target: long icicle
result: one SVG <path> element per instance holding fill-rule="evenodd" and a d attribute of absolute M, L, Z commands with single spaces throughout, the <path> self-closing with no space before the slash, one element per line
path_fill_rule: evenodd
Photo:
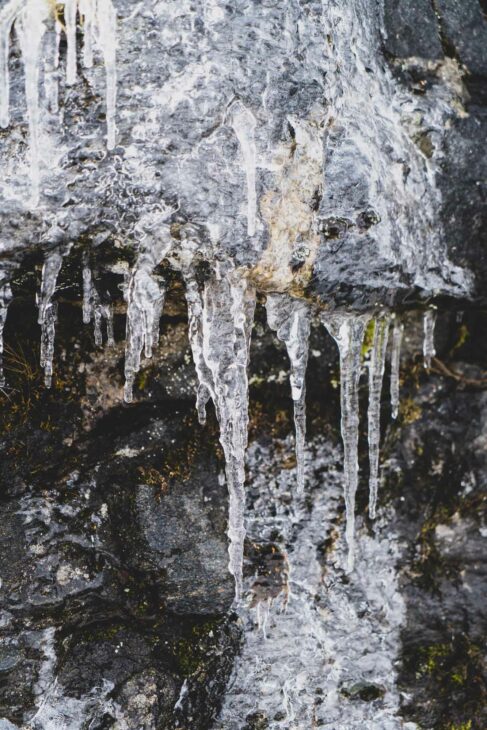
<path fill-rule="evenodd" d="M 193 272 L 189 271 L 184 275 L 186 290 L 186 298 L 188 309 L 188 334 L 198 380 L 196 396 L 196 407 L 199 423 L 204 426 L 206 420 L 206 405 L 211 396 L 212 380 L 211 372 L 206 364 L 203 351 L 203 297 Z"/>
<path fill-rule="evenodd" d="M 98 31 L 97 40 L 103 56 L 105 66 L 106 78 L 106 109 L 107 131 L 107 148 L 110 150 L 114 149 L 116 142 L 116 42 L 116 12 L 111 0 L 97 0 L 97 23 Z"/>
<path fill-rule="evenodd" d="M 404 329 L 404 323 L 395 316 L 393 324 L 392 340 L 391 363 L 390 388 L 391 406 L 391 415 L 393 419 L 397 418 L 399 412 L 400 396 L 400 365 L 401 347 Z"/>
<path fill-rule="evenodd" d="M 10 35 L 13 23 L 23 3 L 23 0 L 10 0 L 3 8 L 0 12 L 0 127 L 5 128 L 9 126 L 9 103 L 10 95 L 9 72 L 9 55 Z"/>
<path fill-rule="evenodd" d="M 325 326 L 338 345 L 340 361 L 341 399 L 341 431 L 344 449 L 344 488 L 347 520 L 346 527 L 346 538 L 348 546 L 348 555 L 347 568 L 350 573 L 353 569 L 354 564 L 355 506 L 355 497 L 358 484 L 358 470 L 359 404 L 358 390 L 361 367 L 361 351 L 365 330 L 370 317 L 366 315 L 357 315 L 345 313 L 336 313 L 322 315 L 322 321 Z"/>
<path fill-rule="evenodd" d="M 0 284 L 0 388 L 4 387 L 6 382 L 5 378 L 3 362 L 3 357 L 4 347 L 3 334 L 7 316 L 8 308 L 12 298 L 12 293 L 10 284 L 8 282 Z"/>
<path fill-rule="evenodd" d="M 66 33 L 67 45 L 66 83 L 68 86 L 76 84 L 77 72 L 77 58 L 76 41 L 77 19 L 77 0 L 64 0 L 64 13 Z"/>
<path fill-rule="evenodd" d="M 32 193 L 32 203 L 35 207 L 39 201 L 40 183 L 39 140 L 39 67 L 41 42 L 46 29 L 44 22 L 47 16 L 47 4 L 36 0 L 27 0 L 16 21 L 16 29 L 20 42 L 25 78 L 25 88 L 29 134 L 30 170 Z"/>
<path fill-rule="evenodd" d="M 95 344 L 100 347 L 103 343 L 102 328 L 101 329 L 102 321 L 106 320 L 107 339 L 107 343 L 110 347 L 115 344 L 113 326 L 113 312 L 110 304 L 100 302 L 100 296 L 94 283 L 92 272 L 86 255 L 83 262 L 82 278 L 83 282 L 83 323 L 88 324 L 93 318 Z"/>
<path fill-rule="evenodd" d="M 165 287 L 160 280 L 153 272 L 164 256 L 171 245 L 162 240 L 158 245 L 150 245 L 141 249 L 136 263 L 131 273 L 125 295 L 127 303 L 124 400 L 129 403 L 133 401 L 133 387 L 136 375 L 140 368 L 141 356 L 143 350 L 146 358 L 150 358 L 152 354 L 152 348 L 159 340 L 159 322 L 162 312 L 165 296 Z"/>
<path fill-rule="evenodd" d="M 304 457 L 306 430 L 306 409 L 305 405 L 306 393 L 305 377 L 308 358 L 310 327 L 310 317 L 308 304 L 301 300 L 293 298 L 285 294 L 269 294 L 267 298 L 266 306 L 268 325 L 277 333 L 277 337 L 285 343 L 291 366 L 290 378 L 292 397 L 294 403 L 295 445 L 297 465 L 297 479 L 298 493 L 303 494 L 305 474 L 304 469 Z"/>
<path fill-rule="evenodd" d="M 375 519 L 378 487 L 380 432 L 380 412 L 381 396 L 386 356 L 390 319 L 389 314 L 382 314 L 375 319 L 373 342 L 369 367 L 369 391 L 368 424 L 369 460 L 370 469 L 369 482 L 369 514 L 371 518 Z"/>
<path fill-rule="evenodd" d="M 245 509 L 245 454 L 248 436 L 248 384 L 247 369 L 249 358 L 250 339 L 255 307 L 255 291 L 246 280 L 233 271 L 223 273 L 217 270 L 216 276 L 205 284 L 203 299 L 203 351 L 205 362 L 212 376 L 211 393 L 220 427 L 220 438 L 226 462 L 226 477 L 229 496 L 229 570 L 235 581 L 235 598 L 237 602 L 241 599 L 243 586 L 243 557 L 245 533 L 244 513 Z"/>
<path fill-rule="evenodd" d="M 435 327 L 437 314 L 435 309 L 431 308 L 424 313 L 423 325 L 424 333 L 423 347 L 424 363 L 424 367 L 430 370 L 432 358 L 436 355 L 434 340 Z"/>
<path fill-rule="evenodd" d="M 38 314 L 38 322 L 41 326 L 41 344 L 40 365 L 44 370 L 46 387 L 50 388 L 52 383 L 54 343 L 55 335 L 55 326 L 57 319 L 57 303 L 52 301 L 62 263 L 62 254 L 56 251 L 52 251 L 46 255 L 42 271 L 41 282 L 41 289 L 37 300 L 39 313 Z"/>

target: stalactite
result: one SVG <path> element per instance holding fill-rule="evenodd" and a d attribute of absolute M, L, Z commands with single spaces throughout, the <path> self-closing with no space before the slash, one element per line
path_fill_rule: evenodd
<path fill-rule="evenodd" d="M 373 342 L 369 367 L 369 392 L 368 425 L 369 460 L 370 469 L 369 482 L 369 514 L 371 518 L 375 518 L 378 489 L 379 452 L 380 438 L 380 406 L 390 321 L 390 315 L 382 314 L 375 319 Z"/>
<path fill-rule="evenodd" d="M 291 372 L 290 377 L 292 396 L 294 404 L 295 438 L 296 448 L 298 493 L 302 493 L 304 488 L 304 457 L 306 426 L 306 408 L 305 401 L 306 395 L 305 378 L 308 356 L 310 325 L 309 306 L 305 301 L 294 299 L 284 294 L 269 294 L 267 298 L 266 308 L 269 326 L 276 332 L 279 339 L 285 343 L 291 365 Z"/>
<path fill-rule="evenodd" d="M 361 367 L 361 351 L 365 330 L 370 317 L 366 315 L 358 315 L 345 313 L 322 314 L 322 321 L 325 326 L 338 345 L 340 358 L 341 402 L 341 431 L 344 449 L 344 489 L 347 519 L 346 530 L 346 538 L 348 546 L 348 570 L 352 571 L 354 564 L 355 504 L 355 497 L 358 484 L 358 470 L 359 403 L 358 394 L 358 389 Z"/>

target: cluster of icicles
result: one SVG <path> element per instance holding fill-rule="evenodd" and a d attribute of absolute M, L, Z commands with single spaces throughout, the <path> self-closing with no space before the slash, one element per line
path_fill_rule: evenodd
<path fill-rule="evenodd" d="M 60 42 L 62 32 L 66 37 L 67 47 L 66 70 L 66 85 L 73 86 L 77 79 L 77 37 L 78 18 L 83 32 L 83 42 L 82 63 L 85 68 L 92 68 L 94 60 L 94 46 L 100 51 L 105 66 L 106 80 L 107 147 L 112 150 L 115 146 L 116 70 L 116 13 L 111 0 L 60 0 L 54 3 L 50 0 L 9 0 L 0 11 L 0 127 L 9 127 L 9 52 L 12 27 L 17 35 L 24 69 L 26 103 L 29 134 L 30 166 L 32 201 L 35 205 L 39 199 L 40 181 L 39 140 L 40 126 L 39 71 L 44 65 L 44 94 L 50 113 L 58 113 L 58 77 L 60 62 Z M 57 13 L 63 7 L 63 23 Z M 42 48 L 45 35 L 47 46 Z"/>
<path fill-rule="evenodd" d="M 242 273 L 229 265 L 217 264 L 212 276 L 202 287 L 198 283 L 191 263 L 182 268 L 186 289 L 190 342 L 198 380 L 196 403 L 199 421 L 205 423 L 207 401 L 213 401 L 220 428 L 220 439 L 224 452 L 229 500 L 229 568 L 235 579 L 237 600 L 241 597 L 244 536 L 245 478 L 245 455 L 248 425 L 248 386 L 247 371 L 256 297 L 255 289 Z M 358 483 L 359 382 L 362 365 L 361 356 L 365 333 L 370 321 L 375 320 L 369 365 L 368 435 L 370 470 L 369 516 L 375 517 L 379 477 L 380 405 L 389 334 L 392 324 L 391 383 L 392 418 L 398 416 L 400 352 L 404 323 L 385 310 L 373 315 L 340 312 L 320 313 L 321 321 L 338 345 L 340 360 L 341 400 L 341 431 L 344 449 L 344 488 L 347 520 L 348 570 L 353 570 L 355 497 Z M 142 354 L 149 358 L 159 338 L 159 324 L 165 297 L 165 282 L 153 272 L 168 248 L 162 245 L 141 252 L 124 285 L 127 307 L 124 399 L 132 402 L 135 377 L 140 368 Z M 294 411 L 298 493 L 304 489 L 305 424 L 305 379 L 312 311 L 308 303 L 285 294 L 267 294 L 267 323 L 286 347 L 290 362 L 290 379 Z M 69 248 L 47 254 L 42 272 L 41 290 L 37 300 L 41 335 L 41 365 L 44 369 L 46 386 L 51 386 L 57 304 L 53 299 L 63 257 L 69 252 Z M 95 343 L 102 344 L 102 321 L 106 321 L 107 343 L 113 345 L 113 317 L 110 305 L 102 304 L 88 260 L 83 265 L 83 322 L 94 322 Z M 424 316 L 424 359 L 428 368 L 435 353 L 434 342 L 435 309 L 429 309 Z M 3 329 L 11 296 L 10 286 L 0 287 L 0 357 L 3 350 Z M 0 383 L 5 383 L 0 361 Z"/>

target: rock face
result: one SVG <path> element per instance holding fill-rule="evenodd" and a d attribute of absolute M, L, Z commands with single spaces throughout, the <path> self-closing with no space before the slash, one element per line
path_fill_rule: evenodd
<path fill-rule="evenodd" d="M 40 176 L 40 201 L 34 210 L 30 204 L 22 65 L 19 46 L 12 35 L 10 58 L 10 126 L 2 132 L 2 248 L 18 259 L 28 249 L 74 243 L 98 250 L 102 243 L 113 259 L 145 240 L 166 238 L 176 252 L 189 237 L 205 260 L 213 260 L 215 253 L 247 267 L 259 288 L 315 295 L 330 304 L 392 304 L 441 294 L 471 299 L 483 296 L 485 281 L 482 186 L 485 175 L 481 155 L 475 154 L 476 144 L 484 137 L 483 84 L 487 23 L 476 0 L 406 4 L 391 0 L 371 6 L 364 0 L 351 2 L 265 3 L 250 1 L 236 7 L 198 2 L 154 3 L 148 6 L 117 0 L 117 148 L 107 152 L 105 144 L 103 42 L 95 43 L 95 65 L 85 69 L 80 47 L 77 84 L 65 85 L 66 50 L 62 42 L 59 70 L 40 64 Z M 50 109 L 48 88 L 59 87 L 59 114 Z M 52 22 L 46 20 L 45 53 L 52 47 Z"/>
<path fill-rule="evenodd" d="M 477 0 L 353 1 L 135 2 L 116 0 L 117 56 L 116 146 L 106 150 L 106 77 L 100 38 L 92 69 L 82 66 L 82 44 L 87 24 L 79 15 L 77 83 L 66 84 L 68 48 L 61 29 L 60 66 L 53 69 L 47 53 L 56 39 L 54 20 L 46 17 L 40 66 L 40 201 L 32 205 L 23 56 L 15 29 L 9 36 L 10 124 L 0 131 L 0 328 L 4 326 L 6 385 L 0 392 L 0 546 L 0 729 L 65 730 L 228 730 L 315 727 L 479 729 L 486 726 L 485 607 L 485 402 L 486 158 L 482 151 L 486 133 L 487 19 Z M 287 357 L 266 326 L 262 299 L 269 293 L 287 292 L 312 305 L 362 313 L 377 304 L 403 313 L 405 327 L 399 420 L 389 425 L 387 365 L 382 407 L 382 479 L 377 526 L 367 516 L 364 402 L 361 415 L 356 574 L 344 573 L 344 517 L 339 460 L 339 369 L 335 344 L 312 315 L 307 384 L 309 446 L 305 495 L 296 497 Z M 185 296 L 189 270 L 198 291 L 233 266 L 258 293 L 250 356 L 250 441 L 244 583 L 247 604 L 233 610 L 234 582 L 228 571 L 227 494 L 217 420 L 210 405 L 207 425 L 198 425 L 194 405 L 197 380 L 189 343 Z M 133 405 L 123 404 L 125 301 L 134 262 L 153 254 L 150 292 L 166 290 L 160 342 L 135 376 Z M 53 389 L 46 391 L 39 363 L 38 292 L 41 308 L 57 317 Z M 414 308 L 429 301 L 440 307 L 432 372 L 426 374 L 421 359 L 421 318 Z M 92 323 L 83 325 L 83 271 L 89 267 L 95 287 L 91 315 L 113 343 L 102 348 Z M 41 267 L 48 252 L 61 264 L 57 283 L 40 285 Z M 64 26 L 68 8 L 59 3 L 57 20 Z M 365 337 L 361 357 L 369 362 L 370 337 Z M 59 112 L 51 106 L 53 88 L 59 91 Z"/>

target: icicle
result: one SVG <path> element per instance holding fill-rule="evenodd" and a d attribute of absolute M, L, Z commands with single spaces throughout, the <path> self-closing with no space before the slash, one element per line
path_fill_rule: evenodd
<path fill-rule="evenodd" d="M 94 333 L 95 345 L 100 346 L 103 344 L 102 328 L 102 321 L 106 320 L 107 336 L 107 343 L 110 347 L 115 344 L 114 338 L 113 321 L 113 312 L 110 304 L 103 304 L 94 283 L 91 269 L 85 256 L 82 275 L 83 279 L 83 323 L 88 324 L 93 318 L 94 326 Z"/>
<path fill-rule="evenodd" d="M 0 12 L 0 127 L 5 128 L 9 126 L 9 98 L 10 94 L 8 61 L 9 59 L 9 43 L 11 30 L 13 22 L 18 12 L 22 6 L 24 0 L 10 0 Z"/>
<path fill-rule="evenodd" d="M 276 332 L 279 339 L 285 343 L 291 364 L 291 372 L 290 377 L 292 396 L 294 404 L 295 439 L 298 493 L 302 493 L 304 489 L 304 457 L 306 426 L 305 391 L 305 378 L 308 356 L 308 346 L 310 330 L 309 308 L 306 302 L 296 299 L 284 294 L 272 294 L 267 296 L 266 310 L 269 326 Z"/>
<path fill-rule="evenodd" d="M 222 274 L 217 271 L 217 276 L 206 284 L 204 289 L 202 326 L 204 359 L 211 377 L 211 383 L 207 384 L 210 389 L 220 427 L 220 440 L 225 455 L 227 485 L 229 493 L 229 569 L 235 580 L 235 597 L 238 602 L 242 594 L 242 573 L 245 530 L 244 518 L 245 502 L 245 452 L 247 444 L 248 416 L 248 384 L 247 371 L 251 333 L 255 306 L 255 291 L 242 276 L 233 271 Z"/>
<path fill-rule="evenodd" d="M 66 31 L 67 45 L 66 85 L 73 85 L 76 83 L 77 71 L 76 35 L 77 23 L 77 0 L 64 0 L 64 15 Z"/>
<path fill-rule="evenodd" d="M 25 88 L 29 129 L 30 170 L 32 190 L 33 205 L 37 205 L 39 198 L 40 181 L 39 158 L 39 73 L 40 51 L 41 42 L 46 29 L 44 23 L 47 16 L 47 4 L 36 0 L 26 0 L 25 4 L 17 18 L 15 26 L 18 34 L 21 49 L 25 78 Z"/>
<path fill-rule="evenodd" d="M 256 190 L 256 155 L 255 134 L 256 120 L 252 113 L 239 100 L 231 106 L 231 123 L 240 145 L 246 177 L 247 187 L 247 226 L 248 236 L 254 236 L 256 227 L 256 213 L 257 209 Z"/>
<path fill-rule="evenodd" d="M 428 369 L 431 367 L 431 362 L 436 353 L 434 342 L 434 338 L 436 319 L 436 310 L 431 308 L 427 310 L 424 314 L 423 324 L 424 330 L 423 352 L 424 356 L 424 367 Z"/>
<path fill-rule="evenodd" d="M 369 368 L 369 395 L 368 420 L 369 463 L 370 467 L 369 486 L 369 514 L 371 518 L 375 519 L 378 488 L 379 455 L 380 435 L 380 408 L 382 387 L 385 365 L 390 319 L 389 314 L 383 314 L 375 319 L 374 328 L 374 335 Z"/>
<path fill-rule="evenodd" d="M 111 0 L 97 0 L 97 17 L 98 35 L 97 40 L 103 55 L 106 73 L 106 107 L 107 129 L 107 148 L 110 150 L 114 148 L 116 144 L 116 127 L 115 123 L 116 101 L 116 12 Z"/>
<path fill-rule="evenodd" d="M 391 364 L 390 386 L 391 404 L 391 415 L 393 419 L 397 418 L 399 411 L 399 406 L 400 400 L 399 396 L 400 380 L 400 357 L 404 326 L 403 322 L 395 318 L 393 326 L 392 341 Z"/>
<path fill-rule="evenodd" d="M 79 11 L 83 18 L 83 30 L 84 34 L 83 43 L 83 64 L 85 68 L 91 68 L 93 65 L 93 43 L 94 21 L 94 2 L 97 0 L 79 0 Z"/>
<path fill-rule="evenodd" d="M 59 111 L 59 86 L 58 81 L 59 55 L 61 28 L 60 23 L 56 20 L 54 29 L 48 32 L 48 42 L 45 56 L 44 91 L 48 108 L 50 112 L 54 114 Z"/>
<path fill-rule="evenodd" d="M 124 400 L 129 403 L 133 401 L 133 387 L 135 376 L 139 370 L 142 350 L 147 358 L 151 357 L 153 346 L 158 342 L 159 328 L 159 322 L 164 304 L 165 288 L 158 277 L 153 276 L 153 272 L 158 263 L 163 259 L 170 245 L 162 241 L 158 246 L 151 246 L 141 251 L 130 277 L 126 292 L 127 310 L 125 363 L 125 377 Z"/>
<path fill-rule="evenodd" d="M 0 388 L 5 387 L 5 378 L 3 364 L 3 350 L 4 352 L 3 333 L 7 316 L 8 307 L 12 298 L 12 292 L 9 283 L 4 283 L 0 285 Z"/>
<path fill-rule="evenodd" d="M 63 255 L 57 251 L 52 251 L 46 255 L 41 277 L 41 289 L 37 301 L 39 313 L 38 314 L 38 322 L 41 326 L 41 349 L 40 364 L 45 373 L 45 381 L 46 387 L 51 387 L 53 370 L 53 361 L 55 330 L 55 326 L 57 319 L 57 303 L 52 301 L 56 286 L 59 273 L 61 268 Z M 65 250 L 64 255 L 68 253 L 70 247 Z"/>
<path fill-rule="evenodd" d="M 203 299 L 196 280 L 193 275 L 189 273 L 185 275 L 186 297 L 188 308 L 189 332 L 189 339 L 198 380 L 198 384 L 196 396 L 196 407 L 199 423 L 204 426 L 206 420 L 206 404 L 210 398 L 211 382 L 211 373 L 208 368 L 205 361 L 203 351 Z"/>
<path fill-rule="evenodd" d="M 348 572 L 354 568 L 355 498 L 358 483 L 358 448 L 359 426 L 359 405 L 358 390 L 361 366 L 361 349 L 366 327 L 370 317 L 366 315 L 358 315 L 340 313 L 322 315 L 322 321 L 325 326 L 338 345 L 340 357 L 341 403 L 341 431 L 344 448 L 344 487 L 347 519 L 346 530 L 346 536 L 348 547 Z"/>

